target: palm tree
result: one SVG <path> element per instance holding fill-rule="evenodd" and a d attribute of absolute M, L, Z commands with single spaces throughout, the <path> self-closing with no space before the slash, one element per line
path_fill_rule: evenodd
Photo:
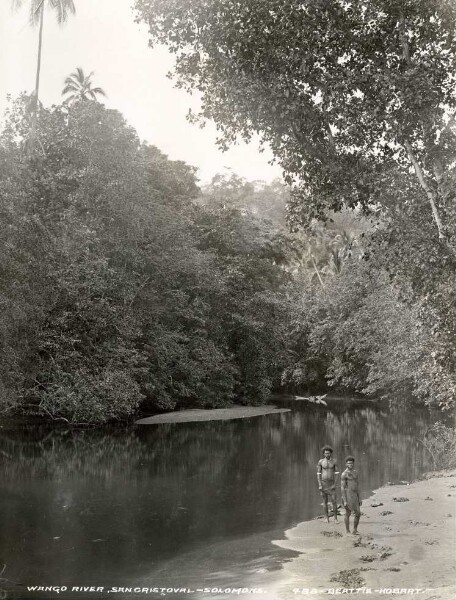
<path fill-rule="evenodd" d="M 39 25 L 38 47 L 37 58 L 37 65 L 34 92 L 32 98 L 32 110 L 31 133 L 31 138 L 33 139 L 36 126 L 37 112 L 39 104 L 39 89 L 41 65 L 42 41 L 44 17 L 44 9 L 47 7 L 56 12 L 58 24 L 63 24 L 67 19 L 70 13 L 75 14 L 75 6 L 73 0 L 13 0 L 13 8 L 20 9 L 25 3 L 29 4 L 30 12 L 30 22 L 32 26 Z"/>
<path fill-rule="evenodd" d="M 105 96 L 106 95 L 103 89 L 99 87 L 92 87 L 92 83 L 91 79 L 94 73 L 92 71 L 89 75 L 85 76 L 82 68 L 78 67 L 74 73 L 73 73 L 65 79 L 65 86 L 62 92 L 62 95 L 69 94 L 63 103 L 71 105 L 77 102 L 89 100 L 90 99 L 96 101 L 98 95 Z"/>
<path fill-rule="evenodd" d="M 362 250 L 355 235 L 344 230 L 330 229 L 322 225 L 314 226 L 312 234 L 302 234 L 298 237 L 297 256 L 298 268 L 308 272 L 309 280 L 312 284 L 316 283 L 324 288 L 326 280 L 329 278 L 342 273 L 344 263 L 351 255 L 362 256 Z"/>

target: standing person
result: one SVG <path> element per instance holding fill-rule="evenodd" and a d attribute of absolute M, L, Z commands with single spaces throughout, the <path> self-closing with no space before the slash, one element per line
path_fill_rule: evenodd
<path fill-rule="evenodd" d="M 339 473 L 337 469 L 336 461 L 332 458 L 333 450 L 330 446 L 324 446 L 322 450 L 323 454 L 323 458 L 319 460 L 317 467 L 317 474 L 318 486 L 324 502 L 324 510 L 326 517 L 328 523 L 329 521 L 328 500 L 330 499 L 332 503 L 335 523 L 338 523 L 337 514 L 336 480 L 336 478 Z"/>
<path fill-rule="evenodd" d="M 345 461 L 346 465 L 346 468 L 341 476 L 341 484 L 342 502 L 345 509 L 345 522 L 346 532 L 350 534 L 349 519 L 352 511 L 354 515 L 353 534 L 358 536 L 358 526 L 360 518 L 360 507 L 362 503 L 360 497 L 358 479 L 358 474 L 354 467 L 355 460 L 353 456 L 348 456 Z"/>

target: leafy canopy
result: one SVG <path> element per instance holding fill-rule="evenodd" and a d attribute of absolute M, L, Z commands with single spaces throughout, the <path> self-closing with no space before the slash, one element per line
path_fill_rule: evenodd
<path fill-rule="evenodd" d="M 215 207 L 211 200 L 196 205 L 199 191 L 194 167 L 169 159 L 155 147 L 140 143 L 135 131 L 127 125 L 121 114 L 95 102 L 77 102 L 70 106 L 42 107 L 37 124 L 37 146 L 34 155 L 23 151 L 29 128 L 27 117 L 29 97 L 22 97 L 11 103 L 0 138 L 0 214 L 4 226 L 0 233 L 1 301 L 3 310 L 0 320 L 0 409 L 21 410 L 77 423 L 96 423 L 128 419 L 141 405 L 146 411 L 189 406 L 227 406 L 235 397 L 246 402 L 261 402 L 268 396 L 284 362 L 284 343 L 280 336 L 287 309 L 282 303 L 289 278 L 281 265 L 285 260 L 283 242 L 271 225 L 239 210 Z M 229 193 L 218 186 L 218 192 L 228 200 Z"/>
<path fill-rule="evenodd" d="M 338 210 L 343 205 L 369 207 L 382 201 L 382 182 L 384 173 L 396 169 L 407 178 L 412 164 L 420 181 L 422 198 L 429 201 L 440 238 L 448 235 L 445 219 L 438 213 L 452 194 L 445 185 L 454 157 L 455 139 L 452 116 L 456 105 L 454 68 L 456 52 L 454 33 L 455 5 L 451 0 L 270 0 L 205 0 L 136 0 L 137 19 L 149 23 L 150 43 L 164 43 L 176 54 L 175 76 L 179 86 L 202 93 L 202 107 L 197 119 L 214 119 L 221 133 L 220 144 L 226 146 L 241 137 L 248 141 L 254 133 L 259 133 L 263 142 L 269 143 L 284 170 L 287 182 L 295 185 L 295 198 L 292 205 L 295 221 L 307 223 L 314 217 L 322 218 L 328 208 Z"/>

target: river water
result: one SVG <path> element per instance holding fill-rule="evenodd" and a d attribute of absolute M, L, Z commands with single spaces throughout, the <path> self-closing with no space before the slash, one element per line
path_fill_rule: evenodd
<path fill-rule="evenodd" d="M 5 597 L 26 600 L 34 598 L 110 598 L 114 587 L 175 587 L 254 586 L 271 580 L 293 553 L 278 548 L 271 541 L 284 538 L 284 531 L 299 522 L 322 514 L 316 479 L 316 468 L 322 444 L 330 443 L 341 466 L 345 455 L 354 454 L 364 497 L 385 483 L 414 479 L 432 466 L 419 439 L 433 419 L 425 410 L 411 409 L 395 411 L 361 402 L 332 403 L 329 408 L 293 402 L 290 412 L 239 420 L 142 426 L 107 431 L 8 427 L 0 428 L 1 500 L 0 570 L 5 564 L 0 583 Z M 68 586 L 68 591 L 60 594 L 26 590 L 31 586 Z M 71 591 L 73 587 L 104 587 L 103 593 Z M 115 598 L 156 597 L 152 594 L 116 593 Z"/>

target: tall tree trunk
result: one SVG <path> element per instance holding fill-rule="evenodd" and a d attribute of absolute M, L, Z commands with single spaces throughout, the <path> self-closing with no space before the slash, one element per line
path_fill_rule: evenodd
<path fill-rule="evenodd" d="M 407 152 L 408 157 L 413 167 L 418 180 L 429 201 L 431 208 L 434 221 L 437 227 L 439 240 L 445 244 L 454 257 L 456 252 L 449 242 L 437 208 L 437 194 L 428 183 L 424 172 L 419 162 L 414 153 L 411 145 L 409 141 L 405 140 L 403 144 Z M 403 57 L 409 68 L 412 67 L 412 63 L 409 44 L 406 35 L 406 25 L 404 17 L 401 11 L 399 22 L 399 36 L 403 51 Z M 439 187 L 438 177 L 436 173 L 437 182 Z M 451 119 L 447 126 L 451 126 Z"/>
<path fill-rule="evenodd" d="M 42 1 L 39 9 L 40 11 L 39 33 L 38 44 L 37 64 L 34 95 L 32 105 L 32 118 L 30 135 L 31 139 L 31 148 L 33 152 L 36 133 L 37 120 L 39 100 L 39 91 L 40 75 L 41 65 L 42 43 L 44 16 L 44 0 Z"/>
<path fill-rule="evenodd" d="M 42 42 L 43 27 L 44 19 L 44 2 L 41 3 L 40 12 L 39 37 L 38 44 L 37 66 L 35 84 L 35 95 L 36 101 L 38 104 L 39 88 L 40 76 L 41 64 Z"/>

